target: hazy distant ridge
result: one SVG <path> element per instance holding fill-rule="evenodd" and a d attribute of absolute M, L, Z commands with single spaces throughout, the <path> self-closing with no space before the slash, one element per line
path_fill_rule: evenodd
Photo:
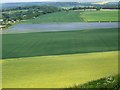
<path fill-rule="evenodd" d="M 55 6 L 64 7 L 68 7 L 81 6 L 88 6 L 95 5 L 91 2 L 80 3 L 78 2 L 22 2 L 20 3 L 3 3 L 2 6 L 3 9 L 10 8 L 14 8 L 18 7 L 27 6 L 40 5 L 38 6 L 42 5 L 46 5 Z M 119 3 L 115 2 L 110 2 L 106 3 L 106 5 L 116 5 Z"/>

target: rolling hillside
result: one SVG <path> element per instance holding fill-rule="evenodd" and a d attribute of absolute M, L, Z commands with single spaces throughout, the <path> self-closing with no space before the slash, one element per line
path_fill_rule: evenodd
<path fill-rule="evenodd" d="M 65 88 L 72 87 L 75 85 L 80 85 L 90 81 L 105 77 L 115 75 L 118 73 L 118 62 L 117 58 L 118 56 L 118 52 L 100 52 L 96 53 L 78 54 L 61 55 L 51 56 L 41 56 L 25 58 L 8 59 L 4 59 L 2 62 L 3 66 L 3 88 L 54 88 Z"/>
<path fill-rule="evenodd" d="M 100 22 L 98 21 L 105 22 L 115 22 L 119 21 L 118 16 L 118 10 L 104 10 L 98 11 L 92 10 L 88 10 L 86 11 L 74 11 L 62 12 L 58 12 L 45 15 L 42 15 L 34 19 L 30 19 L 22 22 L 20 23 L 27 24 L 32 24 L 47 23 L 54 23 L 69 22 Z"/>
<path fill-rule="evenodd" d="M 93 52 L 114 51 L 118 50 L 118 29 L 95 29 L 93 30 L 71 31 L 67 32 L 67 31 L 60 32 L 56 32 L 34 33 L 13 34 L 4 34 L 2 38 L 3 38 L 3 58 L 15 58 L 26 57 L 39 56 L 56 55 L 70 54 L 79 53 L 88 53 Z"/>
<path fill-rule="evenodd" d="M 28 23 L 26 24 L 31 23 L 35 24 L 40 23 L 54 23 L 67 22 L 81 22 L 84 20 L 80 17 L 80 13 L 83 13 L 79 11 L 72 11 L 68 12 L 59 12 L 45 15 L 43 15 L 34 19 L 28 20 L 21 23 Z"/>
<path fill-rule="evenodd" d="M 38 5 L 36 6 L 45 5 L 53 6 L 62 7 L 68 7 L 81 6 L 101 6 L 99 4 L 97 5 L 92 2 L 79 2 L 81 3 L 77 2 L 22 2 L 20 3 L 3 3 L 2 6 L 3 9 L 14 8 L 18 7 L 31 6 Z M 108 2 L 107 4 L 101 5 L 102 7 L 107 6 L 113 6 L 114 7 L 118 5 L 118 2 Z"/>

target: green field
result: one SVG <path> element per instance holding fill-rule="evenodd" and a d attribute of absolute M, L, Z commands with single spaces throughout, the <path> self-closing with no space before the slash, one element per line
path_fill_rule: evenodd
<path fill-rule="evenodd" d="M 56 32 L 38 33 L 33 33 L 15 34 L 4 34 L 2 38 L 3 38 L 3 58 L 9 58 L 26 57 L 38 56 L 55 55 L 69 54 L 80 53 L 85 53 L 102 51 L 113 51 L 118 50 L 118 29 L 99 29 L 97 30 L 88 30 L 74 31 L 64 32 L 66 31 L 60 32 Z"/>
<path fill-rule="evenodd" d="M 111 21 L 119 21 L 118 16 L 118 10 L 109 10 L 111 11 L 107 10 L 109 11 L 85 11 L 82 15 L 81 17 L 84 18 L 84 21 L 92 22 L 90 21 L 94 22 L 101 21 L 102 22 L 103 21 L 107 21 L 105 22 L 109 21 L 113 22 Z"/>
<path fill-rule="evenodd" d="M 76 54 L 52 56 L 43 56 L 24 58 L 9 59 L 5 59 L 2 61 L 3 67 L 3 88 L 52 88 L 70 87 L 88 82 L 89 81 L 94 80 L 108 76 L 112 75 L 116 75 L 118 71 L 118 53 L 117 51 L 115 52 L 102 52 L 86 54 Z"/>
<path fill-rule="evenodd" d="M 1 62 L 0 60 L 0 65 L 2 62 L 2 71 L 3 79 L 2 77 L 3 83 L 3 88 L 59 88 L 67 88 L 71 87 L 78 86 L 78 87 L 82 85 L 86 87 L 90 87 L 92 86 L 85 83 L 90 82 L 95 87 L 97 81 L 93 82 L 90 81 L 99 80 L 101 78 L 109 76 L 113 76 L 118 74 L 118 38 L 118 30 L 117 28 L 113 28 L 111 29 L 103 29 L 81 30 L 70 31 L 46 32 L 37 32 L 29 33 L 7 34 L 3 34 L 2 37 L 2 56 L 3 60 Z M 73 11 L 59 12 L 43 15 L 40 16 L 34 19 L 24 21 L 20 22 L 24 24 L 28 24 L 51 23 L 75 22 L 108 22 L 119 21 L 118 18 L 118 14 L 117 10 L 96 11 L 92 10 L 92 11 L 87 10 L 85 11 Z M 102 82 L 101 80 L 98 82 Z M 15 12 L 10 12 L 13 13 Z"/>
<path fill-rule="evenodd" d="M 84 20 L 80 17 L 80 11 L 71 11 L 69 12 L 60 12 L 49 14 L 43 15 L 39 17 L 38 17 L 35 19 L 28 20 L 24 22 L 21 23 L 34 23 L 32 24 L 41 23 L 47 23 L 51 22 L 49 23 L 55 22 L 59 23 L 60 22 L 80 22 Z"/>
<path fill-rule="evenodd" d="M 118 18 L 118 11 L 116 10 L 107 10 L 95 11 L 93 10 L 89 11 L 91 10 L 88 10 L 84 11 L 75 11 L 63 12 L 59 12 L 43 15 L 38 17 L 34 19 L 27 20 L 20 23 L 27 23 L 25 24 L 34 23 L 32 24 L 41 23 L 53 23 L 51 22 L 55 23 L 56 21 L 56 23 L 65 22 L 97 22 L 102 21 L 100 22 L 104 21 L 102 22 L 108 22 L 112 21 L 111 22 L 115 21 L 119 21 Z"/>

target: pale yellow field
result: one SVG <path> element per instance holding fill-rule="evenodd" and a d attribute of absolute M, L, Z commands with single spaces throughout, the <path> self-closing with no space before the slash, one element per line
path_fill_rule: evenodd
<path fill-rule="evenodd" d="M 118 52 L 116 51 L 114 52 L 101 52 L 97 53 L 79 54 L 66 55 L 52 56 L 42 56 L 26 58 L 14 59 L 7 59 L 3 60 L 3 88 L 53 88 L 69 87 L 73 86 L 77 84 L 82 84 L 92 80 L 95 80 L 104 77 L 117 74 L 118 72 Z"/>

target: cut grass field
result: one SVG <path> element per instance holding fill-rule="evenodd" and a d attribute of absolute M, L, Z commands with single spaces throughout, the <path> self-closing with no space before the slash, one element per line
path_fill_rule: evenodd
<path fill-rule="evenodd" d="M 87 82 L 90 81 L 105 77 L 113 75 L 116 75 L 118 72 L 118 52 L 116 51 L 112 52 L 100 52 L 96 53 L 80 54 L 61 55 L 53 56 L 42 56 L 25 58 L 7 59 L 5 59 L 2 61 L 3 65 L 3 88 L 54 88 L 60 88 L 71 87 L 73 86 L 82 84 Z"/>
<path fill-rule="evenodd" d="M 39 56 L 56 55 L 68 54 L 81 53 L 97 52 L 102 51 L 100 52 L 109 51 L 114 51 L 118 50 L 118 29 L 98 29 L 93 30 L 83 30 L 79 31 L 59 32 L 53 32 L 37 33 L 33 33 L 15 34 L 4 34 L 2 38 L 3 38 L 3 52 L 3 58 L 11 58 L 26 57 Z"/>
<path fill-rule="evenodd" d="M 83 12 L 81 17 L 85 20 L 84 21 L 93 22 L 102 21 L 100 22 L 107 21 L 105 22 L 109 21 L 113 22 L 114 21 L 119 21 L 118 14 L 118 10 L 109 10 L 107 11 L 85 11 L 84 14 Z"/>
<path fill-rule="evenodd" d="M 68 22 L 100 22 L 98 21 L 104 22 L 108 22 L 112 21 L 110 22 L 117 21 L 115 22 L 119 21 L 118 18 L 118 10 L 107 10 L 95 11 L 93 10 L 89 11 L 91 10 L 88 10 L 84 11 L 75 11 L 63 12 L 59 12 L 43 15 L 38 17 L 34 19 L 28 20 L 21 22 L 22 23 L 29 24 L 33 23 L 31 24 L 46 23 L 53 23 Z"/>

